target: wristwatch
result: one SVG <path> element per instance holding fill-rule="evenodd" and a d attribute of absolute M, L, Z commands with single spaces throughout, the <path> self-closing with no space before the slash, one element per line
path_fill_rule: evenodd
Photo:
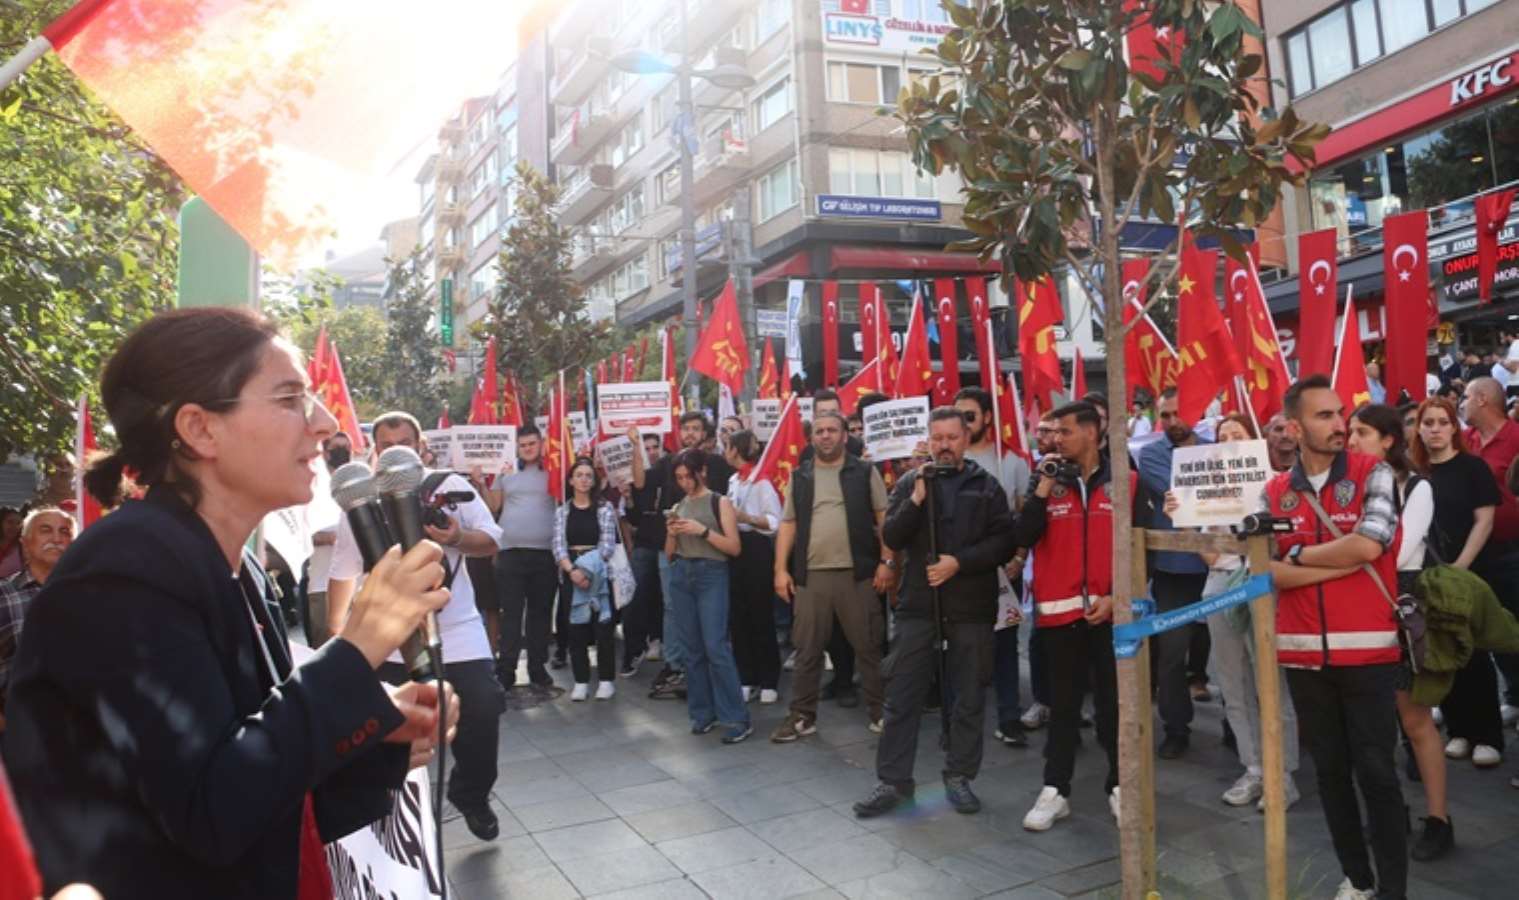
<path fill-rule="evenodd" d="M 1302 544 L 1295 544 L 1289 550 L 1286 556 L 1287 561 L 1292 565 L 1297 566 L 1301 566 L 1300 556 L 1306 545 Z"/>
<path fill-rule="evenodd" d="M 892 570 L 896 570 L 897 566 L 896 560 L 894 559 L 884 559 L 880 561 L 880 565 L 883 565 Z"/>

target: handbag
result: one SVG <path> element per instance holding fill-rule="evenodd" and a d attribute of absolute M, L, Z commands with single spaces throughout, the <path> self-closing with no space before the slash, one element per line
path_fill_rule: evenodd
<path fill-rule="evenodd" d="M 1363 563 L 1361 567 L 1369 576 L 1393 611 L 1398 627 L 1398 640 L 1412 671 L 1416 676 L 1422 670 L 1426 651 L 1426 624 L 1423 612 L 1412 594 L 1401 593 L 1395 599 L 1376 569 L 1370 563 Z M 1343 534 L 1326 512 L 1317 497 L 1311 492 L 1298 491 L 1299 496 L 1309 504 L 1321 522 L 1333 537 L 1340 538 Z"/>
<path fill-rule="evenodd" d="M 636 590 L 636 581 L 624 545 L 619 537 L 608 565 L 615 609 L 621 610 L 633 601 Z"/>

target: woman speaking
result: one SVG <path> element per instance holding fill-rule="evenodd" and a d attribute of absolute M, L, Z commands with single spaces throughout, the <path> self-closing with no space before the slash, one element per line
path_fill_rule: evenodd
<path fill-rule="evenodd" d="M 340 633 L 297 669 L 262 597 L 263 574 L 242 549 L 266 513 L 311 500 L 314 464 L 336 424 L 309 389 L 301 356 L 265 317 L 241 310 L 200 308 L 161 313 L 138 328 L 111 358 L 102 381 L 102 398 L 120 448 L 90 465 L 85 486 L 107 506 L 117 502 L 125 468 L 147 492 L 81 533 L 31 605 L 12 672 L 4 758 L 48 893 L 70 882 L 88 882 L 112 900 L 133 897 L 295 898 L 326 876 L 321 845 L 385 815 L 409 766 L 430 757 L 437 727 L 437 690 L 412 683 L 391 695 L 374 670 L 446 597 L 438 547 L 427 541 L 403 555 L 394 547 L 365 582 Z"/>

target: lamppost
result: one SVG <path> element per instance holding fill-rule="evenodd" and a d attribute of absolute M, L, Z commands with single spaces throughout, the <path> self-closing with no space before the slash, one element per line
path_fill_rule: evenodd
<path fill-rule="evenodd" d="M 756 82 L 742 66 L 730 63 L 717 65 L 710 69 L 693 68 L 687 20 L 687 0 L 675 0 L 679 13 L 682 53 L 679 62 L 671 62 L 646 50 L 632 49 L 613 54 L 609 60 L 614 69 L 633 74 L 675 74 L 677 83 L 678 118 L 672 125 L 678 146 L 681 202 L 682 319 L 685 332 L 686 358 L 694 356 L 698 336 L 696 332 L 697 306 L 695 221 L 696 217 L 693 194 L 695 145 L 697 138 L 697 124 L 693 98 L 692 78 L 700 78 L 721 88 L 739 90 L 753 87 Z M 690 391 L 694 395 L 697 389 L 694 383 Z"/>

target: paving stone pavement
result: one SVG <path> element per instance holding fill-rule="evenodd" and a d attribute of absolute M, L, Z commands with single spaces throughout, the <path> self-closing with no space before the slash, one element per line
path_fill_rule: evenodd
<path fill-rule="evenodd" d="M 1004 898 L 1020 900 L 1118 896 L 1118 836 L 1101 789 L 1105 764 L 1091 732 L 1084 729 L 1069 817 L 1044 834 L 1024 832 L 1020 821 L 1041 786 L 1043 731 L 1033 732 L 1026 750 L 994 743 L 991 697 L 984 769 L 974 785 L 985 806 L 980 815 L 959 816 L 947 806 L 940 781 L 936 715 L 925 717 L 919 745 L 917 808 L 872 820 L 856 821 L 849 806 L 872 788 L 876 736 L 868 731 L 865 711 L 823 703 L 817 734 L 790 745 L 771 745 L 767 734 L 784 718 L 790 672 L 783 677 L 781 704 L 750 706 L 756 734 L 742 745 L 723 746 L 718 733 L 691 736 L 683 702 L 647 699 L 647 687 L 659 665 L 647 662 L 636 679 L 619 679 L 616 699 L 570 703 L 567 697 L 502 715 L 498 781 L 492 795 L 502 834 L 492 843 L 475 840 L 455 811 L 445 808 L 445 854 L 453 899 L 491 898 L 741 898 L 820 897 Z M 1218 798 L 1240 772 L 1220 738 L 1222 709 L 1216 701 L 1197 705 L 1191 749 L 1180 761 L 1157 760 L 1158 863 L 1164 898 L 1251 898 L 1264 896 L 1263 819 L 1254 809 L 1227 808 Z M 1508 897 L 1519 872 L 1519 792 L 1507 786 L 1514 764 L 1479 772 L 1466 762 L 1451 762 L 1449 783 L 1458 848 L 1441 862 L 1411 863 L 1410 898 Z M 1305 797 L 1289 814 L 1289 880 L 1292 898 L 1331 898 L 1340 880 L 1306 754 L 1298 783 Z M 1423 809 L 1419 786 L 1404 784 L 1416 817 Z"/>

